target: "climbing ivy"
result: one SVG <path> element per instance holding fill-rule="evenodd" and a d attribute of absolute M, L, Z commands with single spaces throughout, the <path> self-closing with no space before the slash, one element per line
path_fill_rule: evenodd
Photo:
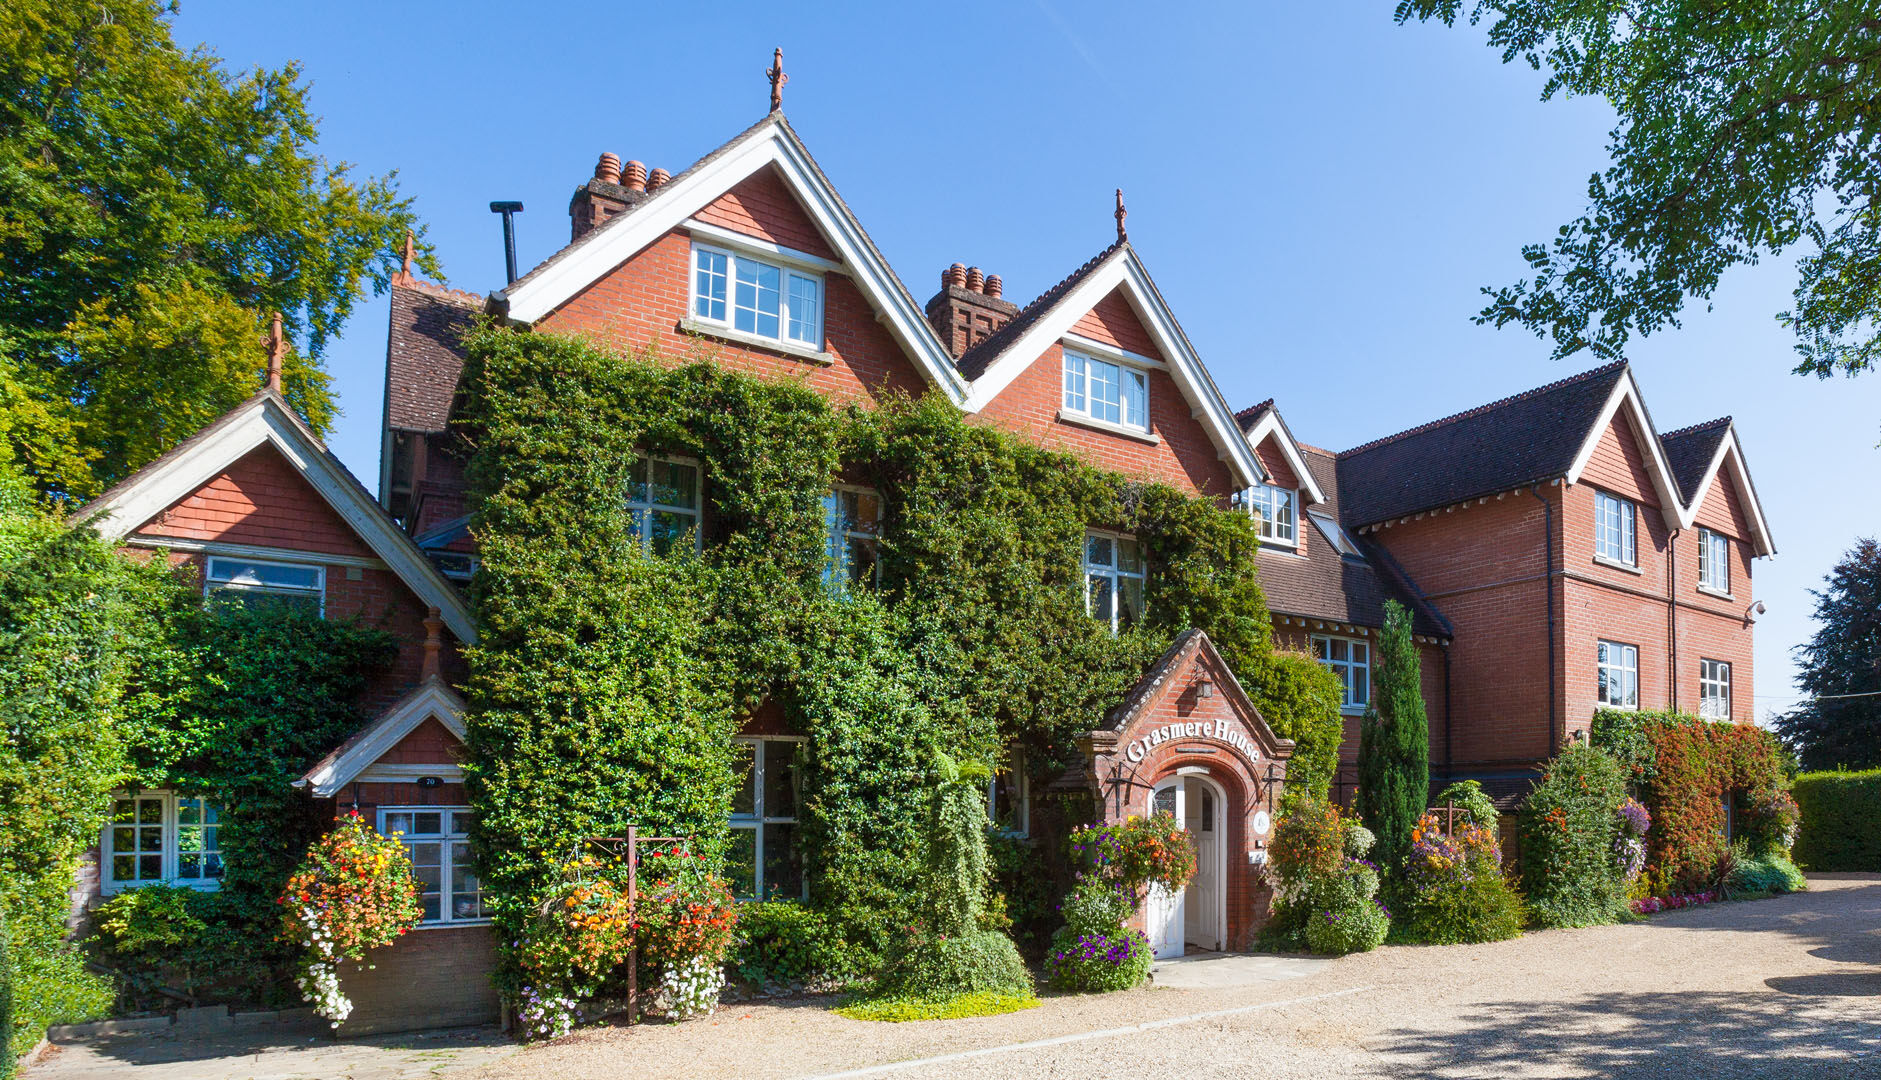
<path fill-rule="evenodd" d="M 1258 542 L 1248 518 L 1167 486 L 1112 474 L 965 418 L 942 400 L 893 398 L 873 407 L 833 404 L 795 379 L 756 379 L 697 356 L 617 355 L 577 340 L 485 327 L 469 335 L 461 418 L 481 570 L 471 589 L 482 631 L 470 659 L 467 774 L 486 886 L 503 926 L 524 919 L 552 861 L 589 836 L 617 834 L 628 825 L 697 836 L 696 850 L 722 858 L 733 782 L 730 743 L 741 719 L 768 699 L 807 740 L 799 811 L 813 899 L 860 947 L 879 954 L 911 917 L 925 808 L 924 777 L 937 754 L 983 770 L 1013 741 L 1027 745 L 1035 777 L 1054 778 L 1070 759 L 1071 738 L 1094 727 L 1182 628 L 1201 626 L 1260 703 L 1259 667 L 1271 653 L 1270 620 L 1250 557 Z M 638 454 L 682 455 L 699 463 L 703 484 L 702 543 L 663 555 L 644 552 L 623 503 Z M 1143 623 L 1114 634 L 1084 614 L 1082 547 L 1088 527 L 1135 534 L 1150 566 Z M 825 588 L 823 498 L 838 482 L 870 486 L 883 495 L 880 584 L 837 591 Z M 1338 735 L 1336 706 L 1317 721 Z"/>

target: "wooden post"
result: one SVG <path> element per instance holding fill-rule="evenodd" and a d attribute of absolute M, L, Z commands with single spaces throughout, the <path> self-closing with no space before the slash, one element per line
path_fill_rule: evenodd
<path fill-rule="evenodd" d="M 638 1024 L 638 973 L 639 935 L 636 928 L 633 934 L 628 961 L 628 1024 Z M 637 900 L 637 826 L 629 825 L 627 829 L 628 875 L 628 900 L 634 920 L 638 923 Z"/>

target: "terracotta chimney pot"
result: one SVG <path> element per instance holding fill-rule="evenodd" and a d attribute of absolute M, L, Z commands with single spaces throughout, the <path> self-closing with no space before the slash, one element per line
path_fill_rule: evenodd
<path fill-rule="evenodd" d="M 594 178 L 609 183 L 619 183 L 621 168 L 620 159 L 614 154 L 610 152 L 605 152 L 600 155 L 595 169 Z"/>
<path fill-rule="evenodd" d="M 630 160 L 625 163 L 622 175 L 622 182 L 630 191 L 644 191 L 646 187 L 647 171 L 643 163 L 636 160 Z"/>
<path fill-rule="evenodd" d="M 988 275 L 984 282 L 984 294 L 992 298 L 1001 298 L 1003 290 L 1003 284 L 1000 275 Z"/>
<path fill-rule="evenodd" d="M 665 185 L 671 178 L 671 174 L 663 168 L 655 168 L 648 173 L 646 185 L 646 190 L 654 191 Z"/>
<path fill-rule="evenodd" d="M 976 266 L 968 268 L 966 278 L 966 290 L 973 292 L 983 292 L 984 282 L 984 277 L 981 269 Z"/>
<path fill-rule="evenodd" d="M 945 273 L 943 278 L 945 286 L 956 288 L 966 288 L 967 272 L 965 265 L 957 262 L 949 267 Z"/>

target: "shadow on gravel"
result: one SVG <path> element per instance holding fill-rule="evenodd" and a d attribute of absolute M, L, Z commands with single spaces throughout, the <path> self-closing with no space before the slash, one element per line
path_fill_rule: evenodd
<path fill-rule="evenodd" d="M 346 1039 L 335 1038 L 327 1023 L 314 1021 L 291 1024 L 272 1024 L 250 1030 L 193 1031 L 187 1028 L 172 1028 L 159 1035 L 139 1034 L 103 1036 L 82 1040 L 94 1054 L 131 1066 L 246 1058 L 313 1047 L 363 1051 L 373 1048 L 425 1057 L 473 1047 L 508 1046 L 509 1040 L 495 1027 L 444 1029 Z"/>
<path fill-rule="evenodd" d="M 1466 1032 L 1388 1032 L 1369 1046 L 1394 1068 L 1410 1075 L 1451 1078 L 1594 1076 L 1605 1077 L 1874 1077 L 1881 1074 L 1881 1026 L 1867 1005 L 1838 999 L 1819 1001 L 1780 996 L 1696 992 L 1688 993 L 1595 995 L 1568 1002 L 1493 1004 L 1466 1018 Z"/>

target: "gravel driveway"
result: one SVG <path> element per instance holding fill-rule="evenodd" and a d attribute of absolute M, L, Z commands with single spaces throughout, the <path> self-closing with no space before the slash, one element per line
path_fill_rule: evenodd
<path fill-rule="evenodd" d="M 482 1080 L 624 1077 L 815 1077 L 848 1072 L 902 1078 L 1037 1076 L 1074 1078 L 1208 1075 L 1242 1077 L 1881 1077 L 1881 875 L 1821 875 L 1808 894 L 1667 913 L 1634 925 L 1533 933 L 1509 942 L 1467 947 L 1390 947 L 1339 961 L 1298 979 L 1225 989 L 1147 989 L 1105 996 L 1048 998 L 1038 1010 L 981 1019 L 889 1025 L 844 1020 L 815 1003 L 735 1007 L 706 1022 L 584 1032 L 466 1074 Z M 1000 1049 L 1043 1039 L 1053 1043 L 1028 1049 Z"/>
<path fill-rule="evenodd" d="M 828 1012 L 824 1000 L 732 1007 L 703 1022 L 586 1031 L 556 1043 L 517 1050 L 470 1032 L 462 1036 L 229 1048 L 143 1045 L 71 1046 L 26 1073 L 27 1080 L 95 1080 L 99 1078 L 402 1077 L 441 1073 L 465 1080 L 872 1076 L 911 1080 L 947 1077 L 1287 1077 L 1850 1077 L 1881 1078 L 1881 875 L 1822 875 L 1805 895 L 1666 913 L 1636 925 L 1538 933 L 1493 945 L 1437 948 L 1391 947 L 1325 964 L 1267 965 L 1272 981 L 1211 980 L 1191 964 L 1184 985 L 1089 997 L 1048 997 L 1038 1010 L 973 1020 L 895 1024 L 852 1022 Z"/>

